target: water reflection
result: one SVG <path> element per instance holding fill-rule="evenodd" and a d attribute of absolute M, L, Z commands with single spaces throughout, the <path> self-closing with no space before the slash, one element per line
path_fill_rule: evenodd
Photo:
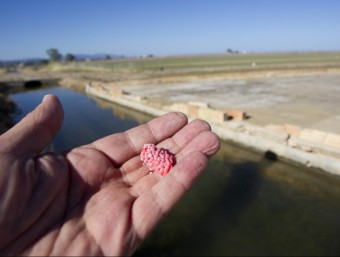
<path fill-rule="evenodd" d="M 186 196 L 163 221 L 138 250 L 134 256 L 174 256 L 193 255 L 197 256 L 224 255 L 246 256 L 251 255 L 312 255 L 325 256 L 340 255 L 340 178 L 332 176 L 271 159 L 261 155 L 238 147 L 229 143 L 222 143 L 221 150 L 209 162 L 208 169 Z M 46 93 L 53 93 L 59 96 L 65 109 L 65 121 L 62 129 L 55 141 L 56 149 L 63 149 L 87 143 L 105 135 L 118 132 L 148 121 L 152 118 L 138 112 L 61 88 L 54 88 L 47 91 L 41 90 L 11 95 L 23 112 L 16 117 L 19 119 L 38 104 Z"/>
<path fill-rule="evenodd" d="M 46 94 L 54 94 L 58 96 L 64 108 L 64 122 L 61 130 L 58 134 L 53 142 L 53 148 L 58 151 L 64 150 L 93 142 L 93 141 L 110 134 L 121 132 L 138 125 L 141 120 L 145 121 L 152 118 L 141 114 L 137 120 L 135 114 L 127 113 L 123 113 L 120 107 L 111 105 L 107 105 L 102 101 L 96 101 L 83 94 L 75 92 L 65 88 L 59 87 L 53 88 L 48 88 L 32 91 L 28 91 L 12 94 L 11 97 L 16 103 L 20 111 L 16 114 L 14 118 L 16 122 L 19 120 L 38 105 Z M 113 112 L 118 115 L 113 114 Z"/>
<path fill-rule="evenodd" d="M 135 111 L 135 110 L 124 107 L 92 96 L 87 96 L 91 99 L 94 100 L 99 107 L 103 109 L 111 109 L 114 116 L 116 116 L 120 118 L 121 119 L 126 120 L 131 119 L 137 121 L 137 123 L 142 124 L 143 124 L 147 122 L 153 118 L 149 115 L 141 112 Z"/>

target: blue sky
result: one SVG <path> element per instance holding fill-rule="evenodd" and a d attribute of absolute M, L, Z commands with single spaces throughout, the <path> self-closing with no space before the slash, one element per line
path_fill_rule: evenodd
<path fill-rule="evenodd" d="M 10 60 L 20 58 L 47 57 L 46 50 L 50 48 L 56 48 L 63 54 L 69 53 L 82 54 L 94 54 L 98 53 L 121 54 L 128 56 L 145 54 L 164 55 L 214 53 L 223 53 L 229 48 L 236 50 L 252 52 L 256 51 L 299 51 L 340 50 L 340 0 L 91 0 L 0 0 L 0 60 Z"/>

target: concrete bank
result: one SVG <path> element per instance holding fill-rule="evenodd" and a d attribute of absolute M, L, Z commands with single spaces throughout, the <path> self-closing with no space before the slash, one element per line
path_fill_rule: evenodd
<path fill-rule="evenodd" d="M 340 175 L 340 137 L 339 135 L 312 130 L 300 130 L 288 124 L 283 130 L 280 126 L 272 126 L 264 127 L 255 125 L 242 121 L 229 120 L 228 115 L 225 111 L 212 109 L 203 103 L 192 103 L 184 104 L 175 103 L 169 106 L 154 106 L 150 100 L 144 97 L 132 95 L 122 90 L 109 88 L 99 84 L 86 84 L 86 93 L 115 103 L 142 112 L 155 116 L 159 116 L 171 111 L 181 111 L 187 114 L 190 120 L 197 118 L 205 119 L 210 123 L 213 131 L 223 140 L 232 142 L 258 151 L 269 155 L 274 158 L 291 161 L 302 165 L 308 167 L 321 170 L 336 175 Z M 236 119 L 241 113 L 232 111 Z"/>

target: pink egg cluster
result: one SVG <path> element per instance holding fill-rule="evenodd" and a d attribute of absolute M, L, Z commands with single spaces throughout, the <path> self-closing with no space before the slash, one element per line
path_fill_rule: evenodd
<path fill-rule="evenodd" d="M 170 169 L 175 165 L 175 156 L 166 149 L 159 149 L 153 144 L 144 144 L 140 156 L 140 160 L 144 162 L 142 163 L 148 167 L 150 171 L 155 171 L 159 173 L 160 175 L 164 176 L 169 173 Z"/>

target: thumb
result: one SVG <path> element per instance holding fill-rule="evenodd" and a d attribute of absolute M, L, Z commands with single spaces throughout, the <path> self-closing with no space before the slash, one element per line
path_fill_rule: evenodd
<path fill-rule="evenodd" d="M 5 152 L 26 153 L 34 155 L 39 153 L 49 144 L 60 129 L 63 121 L 64 112 L 61 104 L 58 98 L 53 95 L 46 95 L 40 105 L 38 106 L 15 126 L 0 137 L 1 152 Z"/>

